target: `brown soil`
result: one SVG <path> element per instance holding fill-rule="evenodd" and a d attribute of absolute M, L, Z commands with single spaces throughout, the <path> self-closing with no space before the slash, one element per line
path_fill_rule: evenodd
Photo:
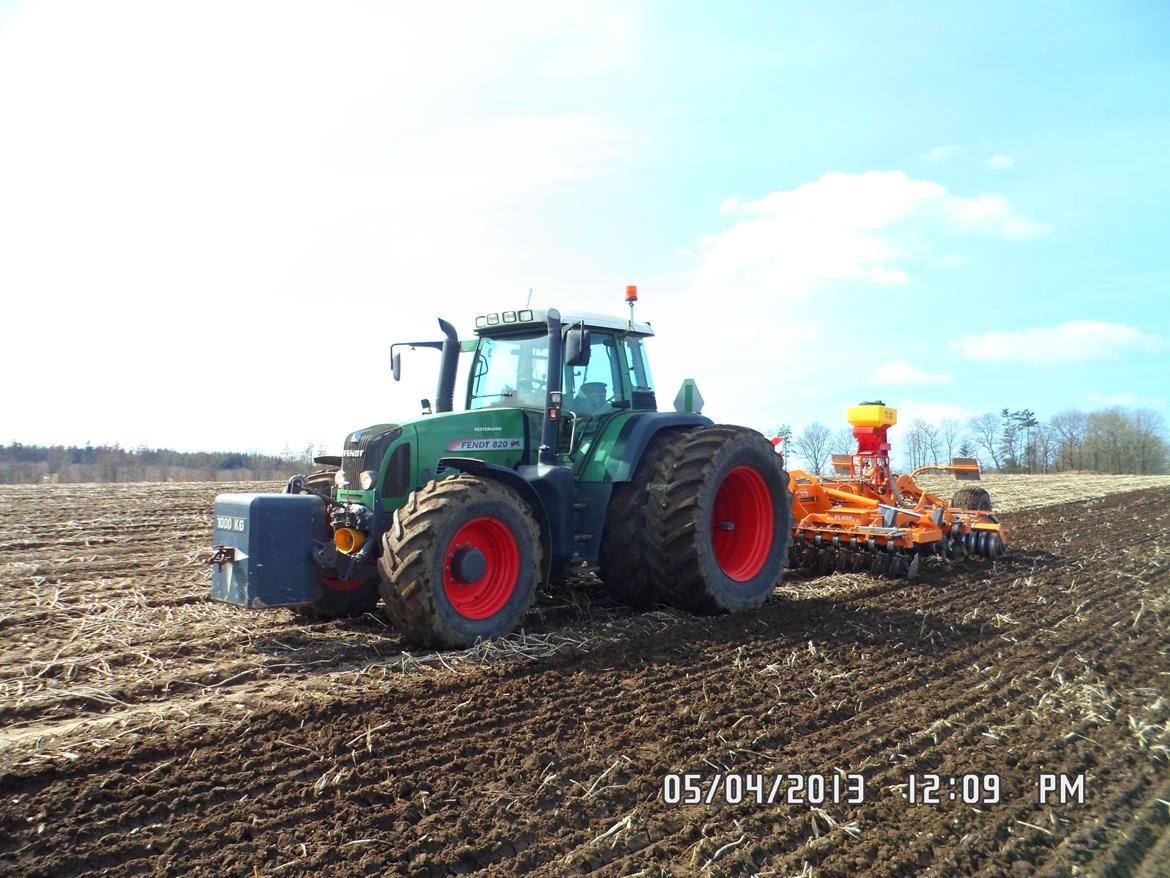
<path fill-rule="evenodd" d="M 852 575 L 786 580 L 776 599 L 755 616 L 696 618 L 672 611 L 637 613 L 611 604 L 587 576 L 539 602 L 523 634 L 486 647 L 444 654 L 414 654 L 378 619 L 304 626 L 286 611 L 251 613 L 205 602 L 206 572 L 197 560 L 207 543 L 211 488 L 159 485 L 112 488 L 5 489 L 0 543 L 0 873 L 26 875 L 121 874 L 295 875 L 521 873 L 847 875 L 1164 875 L 1170 858 L 1170 489 L 1147 490 L 1008 515 L 1013 555 L 1001 561 L 928 566 L 914 584 Z M 668 772 L 833 773 L 838 770 L 866 776 L 865 804 L 667 806 L 661 781 Z M 902 794 L 909 773 L 998 773 L 1003 801 L 992 805 L 911 805 Z M 1085 804 L 1037 804 L 1039 773 L 1086 774 Z"/>

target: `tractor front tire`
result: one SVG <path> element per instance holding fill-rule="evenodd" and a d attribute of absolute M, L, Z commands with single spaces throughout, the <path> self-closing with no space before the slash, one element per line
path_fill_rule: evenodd
<path fill-rule="evenodd" d="M 656 435 L 646 447 L 630 481 L 616 486 L 608 506 L 599 555 L 599 574 L 604 586 L 620 602 L 636 609 L 649 609 L 656 598 L 644 548 L 646 539 L 645 508 L 656 465 L 670 441 L 678 435 L 676 431 L 665 431 Z"/>
<path fill-rule="evenodd" d="M 329 575 L 337 571 L 319 571 L 321 593 L 313 603 L 293 608 L 296 614 L 308 620 L 319 621 L 353 618 L 375 611 L 379 599 L 378 584 L 376 572 L 359 581 L 337 579 Z M 313 472 L 306 477 L 306 486 L 319 494 L 332 495 L 336 469 L 324 469 Z M 331 538 L 331 530 L 327 529 L 320 537 L 327 540 Z"/>
<path fill-rule="evenodd" d="M 970 487 L 958 490 L 952 498 L 951 504 L 952 508 L 989 512 L 993 511 L 990 495 L 986 489 Z"/>
<path fill-rule="evenodd" d="M 383 540 L 383 552 L 379 563 L 381 590 L 387 616 L 410 641 L 430 648 L 457 648 L 510 633 L 519 625 L 532 601 L 541 578 L 543 554 L 538 523 L 523 498 L 514 490 L 493 480 L 468 474 L 430 482 L 410 495 L 405 505 L 396 511 Z"/>
<path fill-rule="evenodd" d="M 379 597 L 378 576 L 374 575 L 363 580 L 339 580 L 320 573 L 319 578 L 321 593 L 313 603 L 292 608 L 296 614 L 308 620 L 319 621 L 353 618 L 375 611 Z"/>
<path fill-rule="evenodd" d="M 646 507 L 646 553 L 656 592 L 672 605 L 697 613 L 739 612 L 758 608 L 771 596 L 785 566 L 791 535 L 791 502 L 788 479 L 771 444 L 760 434 L 746 428 L 721 425 L 700 428 L 681 434 L 668 445 L 656 465 Z"/>

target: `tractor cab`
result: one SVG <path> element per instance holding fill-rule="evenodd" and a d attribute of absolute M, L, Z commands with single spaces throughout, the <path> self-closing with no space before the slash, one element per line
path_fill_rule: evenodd
<path fill-rule="evenodd" d="M 558 449 L 572 458 L 586 452 L 606 421 L 620 412 L 658 410 L 644 341 L 654 333 L 650 325 L 597 314 L 579 314 L 562 316 L 564 351 L 560 389 L 561 421 Z M 518 407 L 531 410 L 538 419 L 546 408 L 549 386 L 549 341 L 547 312 L 539 309 L 484 314 L 476 318 L 477 340 L 469 373 L 466 401 L 466 410 Z"/>

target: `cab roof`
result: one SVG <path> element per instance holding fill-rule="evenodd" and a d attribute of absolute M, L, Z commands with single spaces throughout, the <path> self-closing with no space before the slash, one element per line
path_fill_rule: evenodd
<path fill-rule="evenodd" d="M 519 309 L 521 310 L 490 312 L 475 317 L 475 333 L 482 336 L 486 335 L 507 334 L 521 330 L 533 330 L 546 326 L 548 309 Z M 635 321 L 632 324 L 625 318 L 588 312 L 571 312 L 561 311 L 561 322 L 566 325 L 582 322 L 588 328 L 627 330 L 639 335 L 652 336 L 654 331 L 650 323 Z"/>

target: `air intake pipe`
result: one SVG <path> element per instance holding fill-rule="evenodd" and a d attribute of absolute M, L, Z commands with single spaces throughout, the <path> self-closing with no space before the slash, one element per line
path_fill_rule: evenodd
<path fill-rule="evenodd" d="M 441 346 L 441 356 L 435 409 L 436 413 L 449 412 L 453 411 L 453 398 L 460 351 L 460 344 L 456 330 L 451 324 L 439 318 L 438 323 L 446 337 Z"/>
<path fill-rule="evenodd" d="M 548 367 L 546 409 L 538 460 L 540 464 L 555 465 L 562 399 L 563 365 L 562 326 L 559 311 L 555 309 L 548 309 L 547 314 L 548 348 Z"/>

